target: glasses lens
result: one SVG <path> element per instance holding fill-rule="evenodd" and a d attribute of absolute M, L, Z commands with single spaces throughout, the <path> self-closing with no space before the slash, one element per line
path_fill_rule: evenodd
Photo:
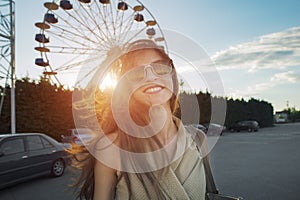
<path fill-rule="evenodd" d="M 170 73 L 172 69 L 170 66 L 162 64 L 156 63 L 155 64 L 151 64 L 152 67 L 155 73 L 160 76 L 166 75 Z"/>
<path fill-rule="evenodd" d="M 161 60 L 153 63 L 151 63 L 151 65 L 155 73 L 160 76 L 170 74 L 172 70 L 172 66 L 171 66 L 169 61 L 165 60 Z"/>
<path fill-rule="evenodd" d="M 129 80 L 136 82 L 138 82 L 144 79 L 144 67 L 140 67 L 135 69 L 134 69 L 131 71 L 126 75 Z"/>

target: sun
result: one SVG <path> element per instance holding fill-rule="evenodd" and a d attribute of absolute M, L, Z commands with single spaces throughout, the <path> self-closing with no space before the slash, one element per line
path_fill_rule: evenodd
<path fill-rule="evenodd" d="M 99 88 L 100 88 L 101 91 L 103 91 L 107 89 L 111 89 L 115 88 L 115 87 L 117 84 L 117 79 L 115 74 L 113 73 L 108 73 L 104 78 L 100 84 Z"/>

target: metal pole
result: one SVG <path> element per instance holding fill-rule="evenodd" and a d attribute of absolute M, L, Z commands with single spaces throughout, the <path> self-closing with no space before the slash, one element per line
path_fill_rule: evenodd
<path fill-rule="evenodd" d="M 10 0 L 10 22 L 11 48 L 11 133 L 14 134 L 16 133 L 16 121 L 15 102 L 15 13 L 14 4 L 13 0 Z"/>

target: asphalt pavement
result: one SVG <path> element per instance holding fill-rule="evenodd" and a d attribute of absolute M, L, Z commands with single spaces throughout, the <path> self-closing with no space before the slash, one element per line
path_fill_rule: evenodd
<path fill-rule="evenodd" d="M 279 124 L 274 127 L 261 129 L 257 132 L 224 133 L 220 138 L 218 142 L 213 149 L 211 153 L 211 161 L 215 180 L 219 189 L 220 193 L 243 197 L 244 199 L 257 200 L 289 200 L 300 199 L 300 189 L 299 191 L 300 182 L 300 122 L 293 124 Z"/>
<path fill-rule="evenodd" d="M 219 191 L 223 194 L 242 197 L 248 200 L 295 200 L 300 199 L 300 135 L 300 122 L 293 124 L 282 124 L 269 128 L 264 128 L 252 133 L 247 132 L 233 133 L 226 132 L 219 138 L 210 155 L 214 177 Z M 68 168 L 64 175 L 58 178 L 43 177 L 19 184 L 12 187 L 0 190 L 0 200 L 71 200 L 76 198 L 70 186 L 74 181 L 72 177 L 76 175 Z"/>

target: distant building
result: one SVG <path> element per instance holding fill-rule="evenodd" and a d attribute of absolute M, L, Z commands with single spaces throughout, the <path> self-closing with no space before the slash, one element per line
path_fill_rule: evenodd
<path fill-rule="evenodd" d="M 277 111 L 275 114 L 275 123 L 286 123 L 288 122 L 288 118 L 289 114 L 287 111 Z"/>

